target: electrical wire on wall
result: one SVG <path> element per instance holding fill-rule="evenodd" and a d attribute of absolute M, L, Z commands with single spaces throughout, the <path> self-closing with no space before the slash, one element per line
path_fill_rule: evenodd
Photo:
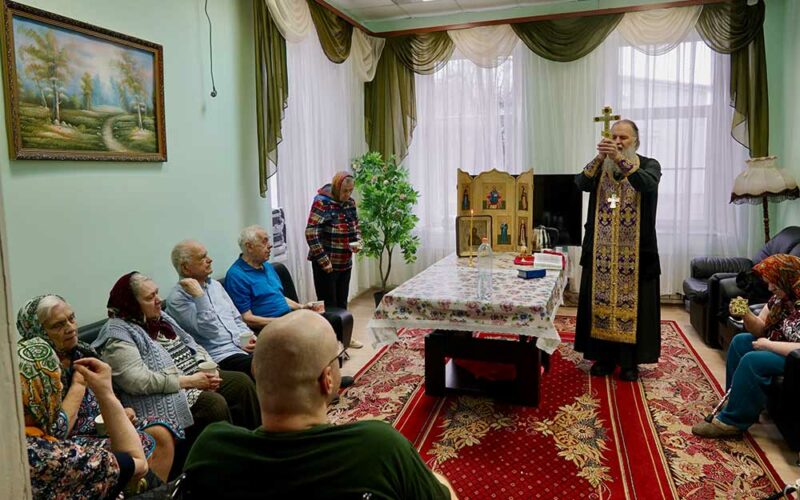
<path fill-rule="evenodd" d="M 212 25 L 210 17 L 208 13 L 208 0 L 205 0 L 205 14 L 207 18 L 209 27 L 209 47 L 210 69 L 212 84 L 212 90 L 210 96 L 213 98 L 217 96 L 217 91 L 215 85 L 214 75 L 213 70 L 213 54 L 212 31 Z"/>

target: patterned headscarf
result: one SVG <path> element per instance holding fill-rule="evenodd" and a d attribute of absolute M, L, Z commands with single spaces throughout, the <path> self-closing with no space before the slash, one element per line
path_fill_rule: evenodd
<path fill-rule="evenodd" d="M 54 351 L 47 342 L 40 338 L 32 338 L 18 341 L 18 347 L 19 367 L 24 413 L 35 421 L 37 427 L 29 434 L 42 435 L 53 439 L 46 430 L 51 429 L 61 410 L 62 396 L 61 368 L 59 360 Z"/>
<path fill-rule="evenodd" d="M 766 258 L 753 267 L 753 273 L 766 282 L 772 284 L 784 292 L 785 298 L 778 301 L 771 301 L 769 312 L 766 322 L 766 327 L 769 328 L 781 321 L 788 313 L 788 305 L 800 301 L 800 257 L 784 254 L 777 254 Z"/>
<path fill-rule="evenodd" d="M 339 195 L 341 191 L 341 187 L 348 178 L 352 181 L 354 179 L 352 173 L 345 171 L 340 171 L 335 174 L 332 180 L 331 185 L 331 191 L 333 198 L 337 201 L 348 201 L 346 200 L 340 200 Z"/>
<path fill-rule="evenodd" d="M 23 339 L 40 338 L 44 340 L 56 351 L 56 346 L 48 336 L 43 325 L 39 320 L 37 312 L 39 304 L 45 297 L 52 296 L 56 297 L 65 303 L 67 302 L 60 296 L 56 294 L 47 294 L 35 297 L 31 299 L 22 306 L 18 312 L 16 325 L 19 333 Z M 60 357 L 74 354 L 76 349 L 81 356 L 99 357 L 95 350 L 91 348 L 88 344 L 79 340 L 76 347 L 72 353 L 58 353 Z"/>
<path fill-rule="evenodd" d="M 165 320 L 161 316 L 156 319 L 147 319 L 144 314 L 134 293 L 131 283 L 131 279 L 135 274 L 139 274 L 136 270 L 119 278 L 110 292 L 107 304 L 109 318 L 117 318 L 137 325 L 143 328 L 152 339 L 156 340 L 159 332 L 169 339 L 175 339 L 176 335 L 171 325 Z"/>

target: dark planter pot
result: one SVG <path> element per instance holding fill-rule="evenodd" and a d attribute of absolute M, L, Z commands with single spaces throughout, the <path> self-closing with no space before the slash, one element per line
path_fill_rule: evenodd
<path fill-rule="evenodd" d="M 378 307 L 383 298 L 386 294 L 388 292 L 384 291 L 378 291 L 373 294 L 376 308 Z"/>

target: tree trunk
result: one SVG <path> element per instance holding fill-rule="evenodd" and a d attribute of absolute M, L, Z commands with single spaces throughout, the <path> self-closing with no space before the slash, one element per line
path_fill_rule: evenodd
<path fill-rule="evenodd" d="M 387 251 L 388 255 L 388 263 L 386 273 L 384 277 L 382 274 L 382 290 L 387 290 L 386 284 L 391 271 L 392 263 L 392 255 L 393 247 L 389 247 Z"/>
<path fill-rule="evenodd" d="M 50 109 L 49 108 L 47 104 L 46 97 L 44 93 L 44 89 L 42 85 L 37 80 L 37 88 L 39 89 L 42 102 L 42 106 L 46 108 L 46 109 Z"/>
<path fill-rule="evenodd" d="M 137 107 L 138 119 L 139 129 L 143 129 L 143 127 L 141 111 L 142 104 L 141 103 L 137 103 Z"/>
<path fill-rule="evenodd" d="M 55 121 L 60 123 L 60 96 L 58 90 L 57 85 L 54 81 L 53 85 L 54 99 L 54 109 Z"/>

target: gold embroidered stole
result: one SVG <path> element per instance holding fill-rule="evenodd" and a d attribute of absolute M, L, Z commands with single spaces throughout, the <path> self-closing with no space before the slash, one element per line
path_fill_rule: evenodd
<path fill-rule="evenodd" d="M 641 194 L 630 185 L 626 177 L 617 182 L 609 170 L 603 168 L 597 191 L 597 200 L 595 213 L 592 279 L 592 309 L 591 338 L 630 344 L 636 343 L 638 294 L 640 223 L 641 215 Z M 616 208 L 611 208 L 610 197 L 616 195 Z M 638 169 L 639 161 L 638 155 L 634 161 L 634 171 Z"/>

